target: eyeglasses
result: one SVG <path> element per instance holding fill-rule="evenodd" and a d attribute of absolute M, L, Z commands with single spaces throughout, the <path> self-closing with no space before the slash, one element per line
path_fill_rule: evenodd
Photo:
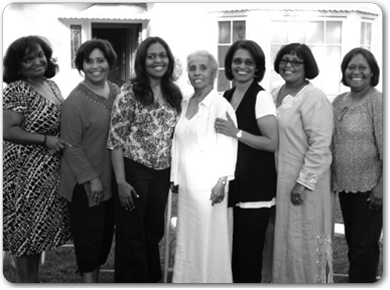
<path fill-rule="evenodd" d="M 287 66 L 288 63 L 290 63 L 292 67 L 298 67 L 302 64 L 305 63 L 300 61 L 295 60 L 281 59 L 280 61 L 280 65 L 285 66 Z"/>

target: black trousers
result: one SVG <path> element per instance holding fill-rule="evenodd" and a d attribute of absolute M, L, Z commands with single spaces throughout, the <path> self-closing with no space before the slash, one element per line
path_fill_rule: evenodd
<path fill-rule="evenodd" d="M 71 228 L 78 270 L 81 274 L 91 272 L 106 262 L 110 252 L 112 244 L 114 232 L 114 203 L 113 198 L 101 203 L 97 206 L 89 207 L 87 194 L 83 185 L 76 185 L 73 194 L 72 202 L 68 202 L 68 209 L 70 214 Z"/>
<path fill-rule="evenodd" d="M 233 279 L 234 283 L 260 283 L 262 279 L 262 270 L 263 250 L 265 242 L 265 237 L 271 213 L 271 208 L 249 209 L 243 209 L 235 206 L 233 212 L 234 223 L 233 230 L 233 242 L 232 265 Z"/>
<path fill-rule="evenodd" d="M 124 157 L 126 181 L 133 186 L 140 198 L 133 198 L 135 205 L 135 209 L 126 211 L 120 204 L 119 198 L 116 189 L 115 200 L 116 229 L 115 242 L 115 283 L 156 283 L 160 281 L 162 277 L 160 261 L 159 243 L 164 235 L 164 226 L 165 222 L 164 217 L 170 182 L 170 169 L 159 170 L 155 170 L 133 161 Z"/>
<path fill-rule="evenodd" d="M 345 229 L 345 236 L 348 247 L 348 258 L 350 263 L 349 272 L 349 283 L 375 283 L 376 279 L 379 262 L 380 254 L 379 240 L 381 235 L 383 223 L 383 209 L 369 209 L 367 200 L 372 192 L 348 193 L 340 192 L 339 197 Z"/>

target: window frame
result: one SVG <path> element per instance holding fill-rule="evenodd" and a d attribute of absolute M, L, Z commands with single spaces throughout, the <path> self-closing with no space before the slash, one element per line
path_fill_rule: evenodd
<path fill-rule="evenodd" d="M 220 90 L 220 79 L 221 77 L 225 79 L 226 79 L 225 74 L 225 70 L 224 61 L 225 57 L 221 58 L 220 53 L 220 48 L 223 47 L 229 48 L 234 42 L 233 40 L 234 34 L 234 22 L 244 22 L 245 26 L 245 36 L 241 39 L 246 39 L 248 34 L 248 19 L 245 17 L 236 17 L 232 16 L 232 17 L 221 18 L 217 19 L 217 56 L 218 64 L 219 64 L 216 84 L 217 90 L 219 93 L 223 93 L 226 89 Z M 220 43 L 220 23 L 222 22 L 230 22 L 230 38 L 229 43 Z M 232 81 L 228 80 L 227 80 L 229 85 L 228 89 L 232 88 Z M 222 59 L 221 61 L 219 60 Z"/>

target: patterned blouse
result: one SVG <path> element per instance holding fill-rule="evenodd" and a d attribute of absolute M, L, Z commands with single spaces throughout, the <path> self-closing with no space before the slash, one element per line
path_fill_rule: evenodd
<path fill-rule="evenodd" d="M 348 109 L 343 105 L 342 101 L 347 93 L 343 93 L 333 100 L 334 120 L 334 128 L 332 146 L 333 159 L 332 170 L 332 186 L 334 191 L 339 192 L 343 191 L 356 193 L 368 191 L 375 187 L 382 173 L 383 153 L 383 133 L 382 129 L 383 125 L 382 112 L 382 93 L 376 93 L 359 106 Z"/>
<path fill-rule="evenodd" d="M 133 84 L 129 82 L 122 86 L 121 91 L 114 103 L 112 112 L 110 129 L 107 146 L 110 150 L 117 149 L 123 149 L 125 157 L 151 168 L 158 170 L 169 168 L 171 163 L 171 149 L 173 132 L 178 118 L 177 112 L 169 106 L 162 104 L 155 99 L 151 105 L 145 106 L 135 99 L 133 88 Z"/>

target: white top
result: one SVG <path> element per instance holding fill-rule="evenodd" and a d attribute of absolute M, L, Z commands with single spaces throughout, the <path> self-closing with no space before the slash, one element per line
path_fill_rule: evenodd
<path fill-rule="evenodd" d="M 263 90 L 258 93 L 257 96 L 255 112 L 256 114 L 256 119 L 259 119 L 265 116 L 270 115 L 276 116 L 276 108 L 273 99 L 272 95 L 268 92 Z"/>

